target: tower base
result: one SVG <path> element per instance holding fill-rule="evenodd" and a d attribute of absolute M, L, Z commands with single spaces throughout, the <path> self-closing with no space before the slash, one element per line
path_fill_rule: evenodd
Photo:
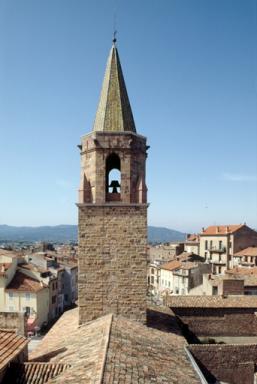
<path fill-rule="evenodd" d="M 119 315 L 144 323 L 146 322 L 147 260 L 147 204 L 116 204 L 99 205 L 93 204 L 78 204 L 79 210 L 79 272 L 78 283 L 79 305 L 79 320 L 80 324 L 97 318 L 108 313 Z"/>

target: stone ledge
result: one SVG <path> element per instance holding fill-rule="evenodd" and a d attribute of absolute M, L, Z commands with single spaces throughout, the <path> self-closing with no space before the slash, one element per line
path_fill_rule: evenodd
<path fill-rule="evenodd" d="M 105 203 L 76 203 L 77 207 L 116 207 L 149 207 L 150 203 L 142 203 L 144 204 L 138 203 L 130 203 L 112 202 L 107 202 Z"/>

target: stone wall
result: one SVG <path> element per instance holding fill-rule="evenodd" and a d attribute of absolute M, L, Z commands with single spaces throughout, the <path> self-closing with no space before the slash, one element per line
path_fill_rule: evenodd
<path fill-rule="evenodd" d="M 0 312 L 0 328 L 5 329 L 16 330 L 18 334 L 23 335 L 25 335 L 25 317 L 24 313 L 16 312 Z"/>
<path fill-rule="evenodd" d="M 172 309 L 180 321 L 185 332 L 189 331 L 191 333 L 197 336 L 257 336 L 257 317 L 255 314 L 256 308 L 176 308 L 172 306 Z"/>
<path fill-rule="evenodd" d="M 83 204 L 79 206 L 79 275 L 78 279 L 79 301 L 79 320 L 81 324 L 108 313 L 121 314 L 131 319 L 146 322 L 146 292 L 147 288 L 146 269 L 147 223 L 147 205 L 119 204 L 105 205 Z"/>
<path fill-rule="evenodd" d="M 215 345 L 190 345 L 189 348 L 199 366 L 203 372 L 209 383 L 214 383 L 218 380 L 224 382 L 232 384 L 250 384 L 254 383 L 254 378 L 255 364 L 257 360 L 257 345 L 223 345 L 217 344 Z"/>

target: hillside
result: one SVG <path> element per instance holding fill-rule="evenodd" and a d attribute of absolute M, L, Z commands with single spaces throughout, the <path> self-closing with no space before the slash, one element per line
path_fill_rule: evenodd
<path fill-rule="evenodd" d="M 59 243 L 68 242 L 77 242 L 77 226 L 75 225 L 42 226 L 38 227 L 19 227 L 4 225 L 0 225 L 0 242 L 9 241 L 7 242 L 14 241 L 22 242 L 20 241 L 31 242 L 42 241 Z M 185 234 L 181 232 L 174 230 L 166 228 L 150 226 L 148 228 L 148 240 L 153 243 L 160 242 L 165 242 L 183 240 L 185 239 Z"/>

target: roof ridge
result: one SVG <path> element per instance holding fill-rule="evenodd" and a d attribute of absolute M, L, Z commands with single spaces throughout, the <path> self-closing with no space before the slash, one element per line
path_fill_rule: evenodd
<path fill-rule="evenodd" d="M 112 313 L 106 316 L 110 317 L 107 320 L 107 329 L 105 329 L 106 333 L 103 334 L 103 339 L 105 335 L 106 336 L 104 344 L 102 350 L 102 357 L 100 353 L 99 360 L 101 359 L 101 365 L 100 370 L 99 379 L 98 383 L 100 384 L 103 382 L 104 370 L 106 362 L 107 354 L 108 349 L 109 345 L 111 330 L 113 319 L 113 315 Z M 95 371 L 98 367 L 98 365 L 97 363 Z M 97 382 L 94 383 L 97 384 Z"/>

